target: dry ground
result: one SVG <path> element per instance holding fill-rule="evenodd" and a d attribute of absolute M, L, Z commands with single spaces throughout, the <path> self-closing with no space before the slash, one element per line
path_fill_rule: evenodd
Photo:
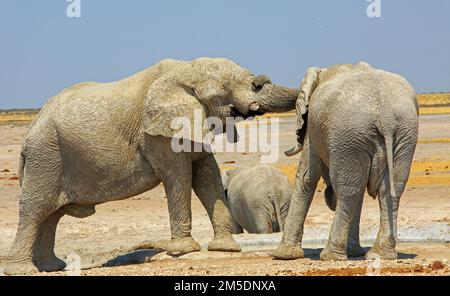
<path fill-rule="evenodd" d="M 97 214 L 84 219 L 64 217 L 59 224 L 56 241 L 56 253 L 74 266 L 77 256 L 81 256 L 82 275 L 176 275 L 180 274 L 195 275 L 300 275 L 348 275 L 365 274 L 373 269 L 384 274 L 450 274 L 450 115 L 445 115 L 446 108 L 438 115 L 425 115 L 420 117 L 420 138 L 416 153 L 409 184 L 402 198 L 399 220 L 399 260 L 382 262 L 379 269 L 372 263 L 359 259 L 346 262 L 322 262 L 318 260 L 318 255 L 326 240 L 334 214 L 325 205 L 323 197 L 323 185 L 319 186 L 305 225 L 304 245 L 307 258 L 293 261 L 273 261 L 268 255 L 269 250 L 275 248 L 282 234 L 260 235 L 243 234 L 235 236 L 244 248 L 242 253 L 201 252 L 189 254 L 175 259 L 157 250 L 135 250 L 134 245 L 146 240 L 157 243 L 170 238 L 168 213 L 164 190 L 161 185 L 151 191 L 127 200 L 108 203 L 97 206 Z M 0 258 L 6 256 L 14 238 L 18 219 L 18 185 L 17 170 L 21 140 L 27 129 L 29 119 L 22 122 L 0 119 L 0 161 Z M 280 119 L 280 141 L 278 161 L 272 165 L 282 170 L 293 181 L 299 156 L 288 158 L 282 153 L 295 142 L 293 115 L 283 115 Z M 364 246 L 369 247 L 376 234 L 379 219 L 377 202 L 366 195 L 361 224 L 361 234 Z M 205 249 L 212 236 L 212 230 L 206 213 L 197 198 L 193 195 L 193 235 Z M 256 164 L 260 162 L 262 152 L 216 153 L 217 160 L 222 169 Z M 240 123 L 240 131 L 257 122 Z"/>

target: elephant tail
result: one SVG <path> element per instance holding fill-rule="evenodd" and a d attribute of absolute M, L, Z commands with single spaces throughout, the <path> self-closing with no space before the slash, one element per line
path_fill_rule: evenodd
<path fill-rule="evenodd" d="M 386 151 L 388 170 L 389 177 L 390 193 L 391 197 L 396 197 L 394 178 L 394 153 L 393 149 L 394 143 L 394 136 L 396 127 L 395 125 L 396 119 L 394 114 L 394 110 L 392 110 L 392 106 L 388 104 L 383 104 L 382 111 L 382 116 L 381 120 L 377 122 L 376 126 L 379 132 L 384 138 Z"/>
<path fill-rule="evenodd" d="M 394 178 L 393 149 L 393 138 L 392 133 L 387 133 L 384 135 L 386 150 L 387 155 L 388 171 L 389 175 L 390 191 L 391 197 L 396 197 L 395 189 Z"/>

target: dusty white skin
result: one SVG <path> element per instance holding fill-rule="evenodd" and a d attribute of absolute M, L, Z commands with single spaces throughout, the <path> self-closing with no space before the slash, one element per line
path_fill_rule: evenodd
<path fill-rule="evenodd" d="M 195 109 L 203 109 L 203 116 L 215 116 L 223 119 L 227 116 L 248 116 L 255 112 L 286 111 L 294 108 L 298 90 L 272 85 L 266 76 L 255 76 L 231 61 L 224 59 L 201 58 L 191 62 L 185 61 L 165 60 L 134 75 L 119 81 L 110 83 L 81 83 L 68 88 L 49 100 L 30 127 L 23 142 L 19 172 L 21 189 L 18 231 L 9 256 L 5 273 L 10 274 L 61 270 L 66 264 L 54 255 L 55 232 L 59 219 L 65 214 L 82 218 L 95 213 L 95 205 L 109 201 L 129 198 L 153 188 L 162 182 L 168 198 L 172 239 L 167 248 L 168 254 L 177 255 L 199 250 L 201 246 L 191 238 L 191 188 L 197 194 L 208 213 L 214 229 L 214 239 L 209 245 L 208 250 L 240 251 L 239 247 L 231 237 L 231 217 L 224 203 L 224 192 L 219 169 L 213 155 L 207 152 L 174 153 L 171 149 L 171 138 L 176 131 L 170 128 L 172 120 L 181 116 L 192 117 Z"/>
<path fill-rule="evenodd" d="M 363 251 L 359 243 L 359 222 L 363 197 L 366 187 L 370 196 L 378 197 L 380 210 L 380 226 L 376 241 L 367 256 L 379 255 L 383 259 L 396 259 L 397 218 L 400 198 L 404 190 L 409 174 L 418 135 L 418 109 L 414 90 L 405 79 L 395 74 L 375 69 L 363 62 L 355 65 L 338 65 L 327 69 L 309 68 L 301 84 L 301 92 L 296 104 L 299 131 L 306 128 L 303 151 L 296 175 L 296 188 L 291 200 L 282 241 L 273 254 L 275 258 L 290 259 L 303 257 L 301 246 L 304 222 L 319 179 L 322 176 L 328 187 L 325 193 L 328 206 L 336 211 L 327 245 L 321 253 L 321 260 L 347 260 L 347 255 L 354 256 L 362 255 Z M 301 117 L 308 113 L 307 126 Z"/>
<path fill-rule="evenodd" d="M 268 233 L 279 232 L 283 230 L 283 226 L 288 212 L 290 199 L 292 195 L 292 189 L 286 176 L 276 169 L 266 164 L 235 169 L 224 172 L 222 176 L 222 181 L 226 192 L 227 204 L 232 216 L 233 233 L 242 233 L 244 228 L 249 233 Z"/>

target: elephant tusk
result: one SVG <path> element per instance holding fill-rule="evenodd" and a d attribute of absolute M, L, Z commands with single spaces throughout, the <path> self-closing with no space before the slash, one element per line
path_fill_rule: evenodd
<path fill-rule="evenodd" d="M 299 144 L 296 145 L 290 149 L 284 152 L 286 156 L 293 156 L 297 154 L 303 150 L 303 145 Z"/>
<path fill-rule="evenodd" d="M 260 107 L 260 104 L 257 102 L 252 102 L 249 107 L 250 111 L 258 111 Z"/>

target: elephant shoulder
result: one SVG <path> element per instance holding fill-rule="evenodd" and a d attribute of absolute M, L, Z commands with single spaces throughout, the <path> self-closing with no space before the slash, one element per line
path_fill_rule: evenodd
<path fill-rule="evenodd" d="M 369 64 L 366 62 L 362 61 L 355 64 L 355 68 L 357 69 L 366 70 L 373 70 L 373 67 Z"/>
<path fill-rule="evenodd" d="M 155 65 L 150 67 L 152 69 L 156 70 L 160 74 L 167 73 L 180 68 L 190 63 L 188 61 L 172 59 L 163 59 Z"/>

